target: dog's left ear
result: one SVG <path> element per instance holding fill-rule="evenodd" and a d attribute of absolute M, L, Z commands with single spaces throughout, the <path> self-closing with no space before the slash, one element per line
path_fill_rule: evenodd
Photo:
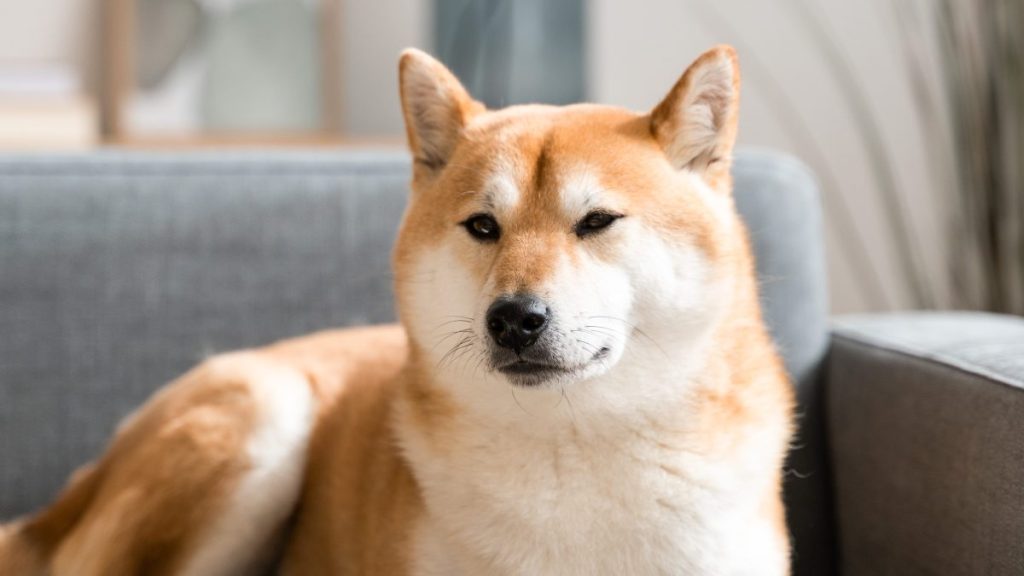
<path fill-rule="evenodd" d="M 740 77 L 737 57 L 734 49 L 726 45 L 719 45 L 704 53 L 690 66 L 664 99 L 651 113 L 651 131 L 674 166 L 679 169 L 714 172 L 728 171 L 737 130 Z"/>

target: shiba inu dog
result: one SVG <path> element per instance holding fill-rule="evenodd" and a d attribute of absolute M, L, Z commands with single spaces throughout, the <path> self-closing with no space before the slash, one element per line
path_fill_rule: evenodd
<path fill-rule="evenodd" d="M 492 111 L 472 99 L 452 74 L 428 55 L 411 49 L 400 58 L 401 98 L 414 165 L 410 199 L 393 256 L 400 325 L 327 332 L 210 359 L 166 387 L 121 425 L 103 458 L 78 472 L 52 507 L 0 530 L 0 573 L 86 576 L 114 574 L 250 574 L 275 564 L 283 574 L 466 575 L 499 574 L 616 574 L 783 575 L 789 572 L 789 547 L 780 492 L 782 462 L 791 436 L 792 390 L 762 321 L 747 236 L 731 199 L 730 162 L 737 127 L 739 70 L 733 49 L 721 45 L 700 56 L 650 114 L 594 105 L 518 106 Z"/>

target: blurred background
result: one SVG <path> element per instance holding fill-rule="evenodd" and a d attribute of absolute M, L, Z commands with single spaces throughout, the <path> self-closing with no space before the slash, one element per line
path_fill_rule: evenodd
<path fill-rule="evenodd" d="M 84 150 L 99 147 L 166 148 L 245 146 L 403 146 L 395 64 L 401 48 L 420 47 L 445 60 L 477 97 L 493 107 L 524 102 L 566 103 L 586 100 L 645 110 L 655 105 L 694 57 L 714 43 L 729 42 L 739 49 L 744 77 L 740 145 L 786 150 L 802 159 L 817 173 L 823 187 L 832 309 L 836 312 L 922 308 L 964 308 L 1024 313 L 1024 39 L 1024 3 L 1014 0 L 533 0 L 11 0 L 0 3 L 0 149 L 20 151 Z"/>

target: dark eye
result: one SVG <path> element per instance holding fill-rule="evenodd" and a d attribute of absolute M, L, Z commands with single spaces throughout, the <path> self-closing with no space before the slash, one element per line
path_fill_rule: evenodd
<path fill-rule="evenodd" d="M 475 238 L 482 241 L 496 241 L 500 236 L 500 228 L 493 216 L 486 214 L 475 214 L 460 224 Z"/>
<path fill-rule="evenodd" d="M 576 225 L 575 231 L 577 236 L 581 237 L 598 232 L 610 226 L 613 222 L 622 217 L 622 215 L 610 212 L 597 210 L 589 213 Z"/>

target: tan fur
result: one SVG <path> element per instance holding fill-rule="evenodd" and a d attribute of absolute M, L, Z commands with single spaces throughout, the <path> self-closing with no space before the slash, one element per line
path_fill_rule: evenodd
<path fill-rule="evenodd" d="M 400 575 L 411 573 L 417 528 L 427 509 L 416 476 L 399 448 L 395 428 L 418 431 L 441 454 L 467 439 L 466 410 L 434 379 L 424 348 L 397 326 L 321 333 L 211 360 L 166 387 L 120 428 L 109 449 L 95 465 L 81 471 L 49 510 L 0 531 L 0 574 L 172 574 L 186 563 L 248 467 L 243 446 L 263 405 L 247 385 L 256 372 L 276 369 L 301 375 L 318 402 L 300 501 L 294 513 L 284 559 L 284 575 L 347 574 Z M 739 78 L 735 72 L 731 92 L 710 94 L 708 101 L 720 141 L 668 142 L 686 120 L 679 112 L 699 66 L 724 60 L 737 67 L 732 49 L 718 46 L 698 60 L 650 115 L 590 104 L 565 107 L 525 106 L 490 112 L 472 100 L 449 72 L 419 53 L 407 53 L 401 60 L 403 109 L 416 162 L 410 203 L 393 258 L 400 316 L 408 324 L 414 263 L 422 252 L 437 246 L 472 212 L 472 193 L 486 186 L 483 174 L 503 162 L 524 198 L 504 222 L 502 251 L 488 264 L 478 257 L 482 247 L 466 244 L 457 256 L 480 280 L 492 274 L 501 293 L 541 287 L 563 255 L 574 261 L 585 251 L 611 261 L 617 254 L 613 228 L 605 236 L 581 240 L 572 235 L 574 221 L 560 215 L 557 192 L 581 165 L 593 169 L 602 186 L 618 194 L 619 209 L 668 237 L 697 245 L 729 282 L 728 308 L 713 337 L 717 343 L 693 392 L 697 416 L 667 428 L 659 423 L 629 433 L 655 438 L 660 446 L 737 458 L 753 435 L 774 434 L 780 464 L 794 401 L 786 376 L 761 320 L 751 254 L 742 226 L 723 227 L 696 198 L 677 192 L 675 167 L 663 157 L 672 145 L 684 163 L 705 171 L 705 181 L 728 202 L 730 153 L 736 130 Z M 789 545 L 781 499 L 781 469 L 751 471 L 773 477 L 760 510 L 775 528 L 781 550 Z M 409 69 L 427 70 L 427 76 L 410 81 Z M 671 463 L 661 464 L 667 475 L 681 474 Z"/>
<path fill-rule="evenodd" d="M 280 346 L 276 352 L 294 361 L 296 353 L 304 355 L 303 364 L 317 381 L 331 381 L 329 388 L 335 393 L 324 399 L 324 411 L 311 442 L 306 480 L 283 571 L 285 575 L 348 574 L 403 574 L 406 563 L 409 533 L 421 505 L 410 470 L 398 453 L 390 429 L 394 398 L 404 379 L 400 374 L 406 354 L 404 333 L 395 326 L 378 329 L 327 334 L 319 341 L 297 341 Z"/>
<path fill-rule="evenodd" d="M 231 489 L 236 468 L 241 467 L 240 452 L 253 413 L 252 399 L 230 375 L 218 380 L 210 378 L 208 366 L 202 366 L 158 393 L 146 406 L 121 427 L 101 461 L 78 472 L 52 507 L 21 525 L 17 533 L 47 557 L 53 575 L 131 573 L 172 574 L 200 535 L 197 531 L 217 513 L 217 506 Z"/>

